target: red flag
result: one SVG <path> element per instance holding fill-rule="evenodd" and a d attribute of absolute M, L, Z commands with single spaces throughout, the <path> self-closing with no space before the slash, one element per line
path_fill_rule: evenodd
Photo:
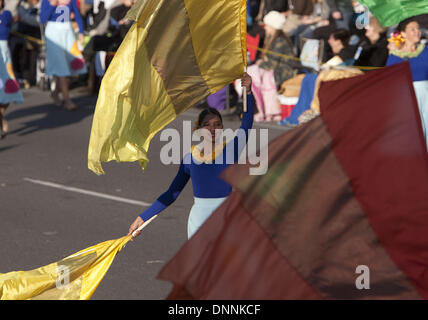
<path fill-rule="evenodd" d="M 174 299 L 191 298 L 196 299 L 428 299 L 428 196 L 428 157 L 408 62 L 353 78 L 322 83 L 319 93 L 321 116 L 279 137 L 269 145 L 269 170 L 264 176 L 249 176 L 249 165 L 234 165 L 222 174 L 235 190 L 167 265 L 163 268 L 158 277 L 174 283 L 174 289 L 168 297 Z"/>

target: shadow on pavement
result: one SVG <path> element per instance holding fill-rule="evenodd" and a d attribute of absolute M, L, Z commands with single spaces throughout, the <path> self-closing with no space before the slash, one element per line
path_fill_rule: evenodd
<path fill-rule="evenodd" d="M 53 103 L 46 104 L 25 108 L 14 107 L 13 111 L 7 114 L 7 119 L 9 121 L 25 117 L 30 117 L 40 115 L 44 116 L 41 118 L 25 121 L 20 128 L 14 130 L 9 132 L 9 135 L 16 134 L 23 136 L 37 131 L 44 130 L 54 129 L 59 127 L 66 126 L 79 122 L 88 116 L 92 115 L 95 109 L 96 101 L 97 97 L 92 95 L 90 96 L 83 96 L 72 98 L 73 102 L 79 107 L 74 111 L 68 111 L 60 107 L 55 106 Z"/>
<path fill-rule="evenodd" d="M 0 153 L 7 150 L 11 149 L 19 145 L 11 145 L 9 146 L 0 147 Z M 0 145 L 2 141 L 2 140 L 1 138 L 0 141 Z"/>

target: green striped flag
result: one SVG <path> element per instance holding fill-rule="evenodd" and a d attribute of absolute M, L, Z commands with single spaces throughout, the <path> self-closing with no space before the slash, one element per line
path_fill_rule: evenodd
<path fill-rule="evenodd" d="M 410 17 L 416 16 L 422 14 L 428 13 L 428 0 L 359 0 L 360 3 L 368 7 L 371 13 L 380 21 L 383 26 L 387 27 L 392 26 Z"/>

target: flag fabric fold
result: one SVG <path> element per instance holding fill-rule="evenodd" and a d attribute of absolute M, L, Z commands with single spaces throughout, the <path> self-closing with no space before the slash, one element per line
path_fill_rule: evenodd
<path fill-rule="evenodd" d="M 224 179 L 234 187 L 234 191 L 160 272 L 158 278 L 172 282 L 175 286 L 167 298 L 175 299 L 428 299 L 428 278 L 425 271 L 428 266 L 428 159 L 409 64 L 405 63 L 347 79 L 322 82 L 319 93 L 320 116 L 284 134 L 269 144 L 269 169 L 264 176 L 249 176 L 250 165 L 233 165 L 223 173 Z M 362 269 L 367 271 L 360 275 Z"/>
<path fill-rule="evenodd" d="M 15 271 L 3 274 L 0 274 L 0 300 L 89 300 L 108 270 L 116 255 L 131 239 L 131 236 L 126 236 L 115 240 L 106 241 L 82 250 L 59 261 L 33 270 L 25 271 Z"/>
<path fill-rule="evenodd" d="M 246 0 L 144 0 L 140 0 L 129 13 L 129 17 L 135 20 L 110 64 L 102 81 L 93 120 L 88 151 L 88 168 L 98 174 L 105 174 L 101 163 L 113 160 L 120 162 L 129 162 L 138 161 L 143 170 L 148 161 L 147 154 L 150 142 L 156 133 L 182 113 L 209 95 L 216 92 L 242 75 L 246 64 Z"/>
<path fill-rule="evenodd" d="M 384 27 L 389 27 L 394 25 L 408 18 L 419 15 L 428 13 L 428 0 L 359 0 L 360 3 L 367 6 L 372 14 L 379 20 Z"/>

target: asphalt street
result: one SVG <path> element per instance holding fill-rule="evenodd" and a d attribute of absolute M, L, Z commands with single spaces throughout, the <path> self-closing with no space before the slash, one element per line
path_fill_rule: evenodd
<path fill-rule="evenodd" d="M 126 234 L 130 225 L 139 214 L 167 188 L 178 170 L 178 165 L 163 165 L 158 154 L 166 142 L 159 141 L 160 132 L 152 140 L 149 152 L 150 163 L 144 173 L 136 163 L 104 163 L 105 176 L 97 176 L 87 168 L 87 153 L 94 109 L 97 97 L 74 92 L 73 100 L 80 108 L 76 111 L 70 112 L 54 106 L 48 93 L 34 88 L 23 91 L 25 102 L 19 105 L 12 104 L 7 111 L 10 134 L 0 142 L 0 273 L 22 270 L 31 270 L 57 261 L 71 254 L 101 242 L 118 238 Z M 187 217 L 193 202 L 192 186 L 189 182 L 179 199 L 143 230 L 142 234 L 120 252 L 92 298 L 99 300 L 117 300 L 164 299 L 173 287 L 170 283 L 155 279 L 160 270 L 174 255 L 187 239 Z M 198 110 L 192 108 L 179 117 L 166 128 L 175 128 L 181 132 L 183 120 L 196 120 Z M 285 133 L 285 128 L 276 125 L 256 124 L 253 128 L 269 128 L 269 141 Z M 239 119 L 225 121 L 224 126 L 235 129 L 240 125 Z"/>

